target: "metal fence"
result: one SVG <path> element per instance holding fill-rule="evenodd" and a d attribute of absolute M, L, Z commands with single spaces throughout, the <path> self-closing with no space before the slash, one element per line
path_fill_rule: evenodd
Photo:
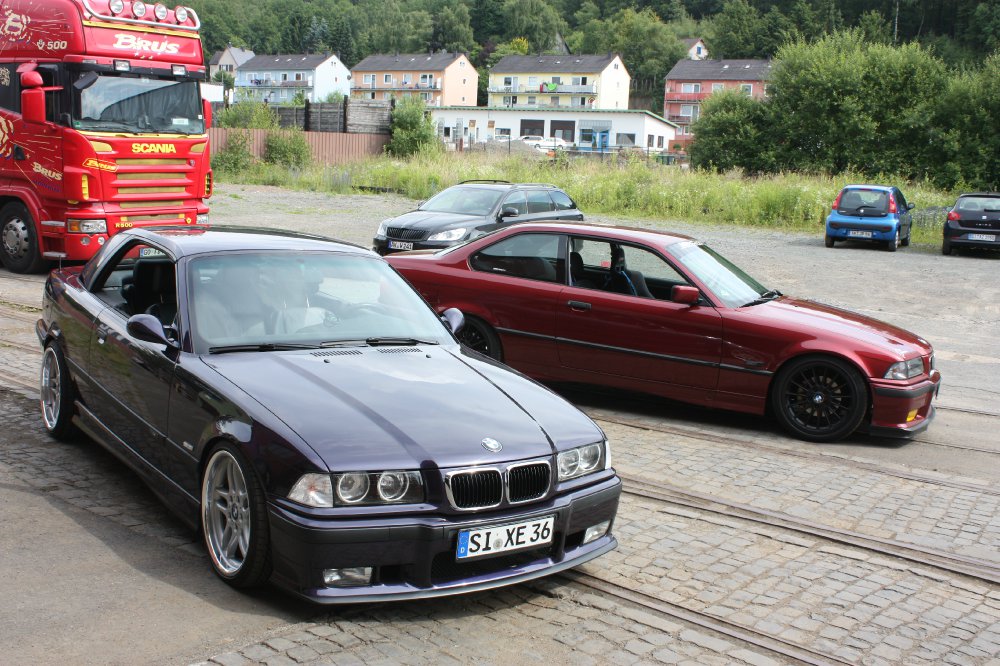
<path fill-rule="evenodd" d="M 390 138 L 388 134 L 317 132 L 302 132 L 310 149 L 315 163 L 324 165 L 343 164 L 380 154 Z M 252 154 L 258 158 L 263 157 L 266 138 L 268 134 L 281 130 L 253 130 L 230 128 L 210 128 L 208 133 L 212 150 L 217 152 L 225 147 L 232 133 L 246 133 L 250 139 L 248 148 Z"/>

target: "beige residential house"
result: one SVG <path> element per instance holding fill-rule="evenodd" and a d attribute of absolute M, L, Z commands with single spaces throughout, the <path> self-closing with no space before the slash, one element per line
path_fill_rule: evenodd
<path fill-rule="evenodd" d="M 489 76 L 488 91 L 490 107 L 525 108 L 628 109 L 631 78 L 619 55 L 513 55 L 504 57 L 493 66 Z"/>
<path fill-rule="evenodd" d="M 219 71 L 223 71 L 235 76 L 236 70 L 255 56 L 253 51 L 244 49 L 228 44 L 226 48 L 220 51 L 213 53 L 209 62 L 209 78 L 213 77 Z"/>
<path fill-rule="evenodd" d="M 441 52 L 434 53 L 385 55 L 379 54 L 368 56 L 351 69 L 351 96 L 355 98 L 382 100 L 398 99 L 407 96 L 420 96 L 428 106 L 476 106 L 479 74 L 464 53 Z"/>

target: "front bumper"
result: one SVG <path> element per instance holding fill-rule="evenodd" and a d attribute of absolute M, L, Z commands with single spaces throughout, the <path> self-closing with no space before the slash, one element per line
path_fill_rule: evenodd
<path fill-rule="evenodd" d="M 513 509 L 457 516 L 434 515 L 376 520 L 322 521 L 304 517 L 270 502 L 269 515 L 275 583 L 317 603 L 334 604 L 426 598 L 484 590 L 538 578 L 582 564 L 617 547 L 617 542 L 611 533 L 621 491 L 621 481 L 615 476 L 598 484 L 538 503 Z M 463 529 L 505 524 L 554 515 L 552 544 L 540 548 L 469 561 L 456 561 L 457 535 Z M 358 587 L 327 587 L 323 582 L 323 569 L 374 567 L 371 584 Z M 586 529 L 604 521 L 612 523 L 606 534 L 586 544 L 581 543 Z"/>
<path fill-rule="evenodd" d="M 868 430 L 869 434 L 882 437 L 906 438 L 911 437 L 927 429 L 935 414 L 933 403 L 940 389 L 941 375 L 936 369 L 929 377 L 912 384 L 902 386 L 890 380 L 872 380 L 872 414 Z"/>
<path fill-rule="evenodd" d="M 429 241 L 425 240 L 407 241 L 398 241 L 391 239 L 375 237 L 373 240 L 372 250 L 378 254 L 384 256 L 388 254 L 413 250 L 441 250 L 455 245 L 462 241 Z M 390 242 L 394 242 L 405 243 L 413 246 L 409 248 L 403 247 L 389 248 Z"/>

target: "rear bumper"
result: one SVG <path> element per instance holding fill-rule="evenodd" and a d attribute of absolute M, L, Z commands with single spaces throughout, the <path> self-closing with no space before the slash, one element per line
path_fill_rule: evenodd
<path fill-rule="evenodd" d="M 338 604 L 437 597 L 499 587 L 537 578 L 580 565 L 617 547 L 617 542 L 611 533 L 621 490 L 620 479 L 613 477 L 596 485 L 520 509 L 463 516 L 439 515 L 330 523 L 303 517 L 270 503 L 269 514 L 275 582 L 296 594 L 319 604 Z M 456 561 L 457 534 L 464 529 L 508 524 L 545 516 L 554 516 L 552 543 L 542 548 L 469 561 Z M 323 584 L 323 569 L 373 567 L 371 584 L 355 587 L 333 587 Z M 608 532 L 589 543 L 581 543 L 587 528 L 609 520 Z"/>
<path fill-rule="evenodd" d="M 935 369 L 930 377 L 913 384 L 901 386 L 896 382 L 885 380 L 872 381 L 872 415 L 868 430 L 869 434 L 882 437 L 909 438 L 927 429 L 935 414 L 933 403 L 940 389 L 941 375 Z"/>
<path fill-rule="evenodd" d="M 949 221 L 944 228 L 943 236 L 953 247 L 991 249 L 1000 249 L 1000 229 L 973 229 L 959 226 L 953 222 Z"/>
<path fill-rule="evenodd" d="M 861 240 L 884 241 L 894 241 L 900 224 L 898 220 L 888 220 L 884 218 L 873 218 L 869 219 L 832 216 L 826 220 L 826 235 L 837 240 Z"/>

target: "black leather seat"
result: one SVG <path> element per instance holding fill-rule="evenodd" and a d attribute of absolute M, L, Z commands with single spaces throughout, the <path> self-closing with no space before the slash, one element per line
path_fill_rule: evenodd
<path fill-rule="evenodd" d="M 154 315 L 165 325 L 171 325 L 176 317 L 177 309 L 175 270 L 173 262 L 167 259 L 140 260 L 134 266 L 131 282 L 122 286 L 122 292 L 132 314 L 144 313 Z"/>
<path fill-rule="evenodd" d="M 569 257 L 571 285 L 583 288 L 596 288 L 596 284 L 585 277 L 584 263 L 582 257 L 578 252 L 573 251 L 569 253 Z"/>

